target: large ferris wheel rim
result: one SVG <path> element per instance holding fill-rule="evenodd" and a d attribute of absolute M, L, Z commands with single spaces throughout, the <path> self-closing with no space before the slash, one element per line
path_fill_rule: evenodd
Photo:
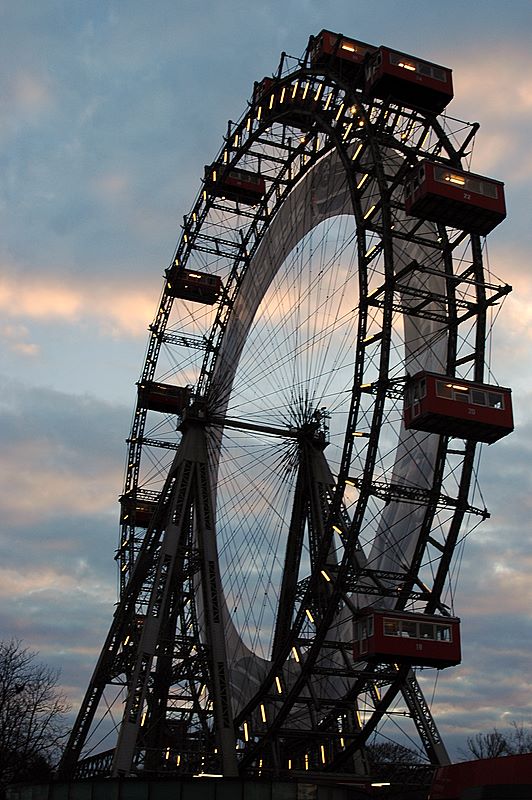
<path fill-rule="evenodd" d="M 198 385 L 205 387 L 203 392 L 208 393 L 209 381 L 212 377 L 213 371 L 207 368 L 207 359 L 210 352 L 218 355 L 220 348 L 220 342 L 213 342 L 211 338 L 207 347 L 207 354 L 198 383 Z M 323 70 L 319 70 L 300 67 L 293 72 L 282 77 L 284 82 L 295 77 L 308 77 L 313 78 L 323 75 L 329 79 L 332 86 L 335 82 L 334 76 L 327 75 Z M 426 118 L 431 126 L 435 129 L 448 149 L 450 160 L 454 161 L 459 158 L 458 154 L 454 150 L 437 119 L 433 114 L 427 114 Z M 268 129 L 275 123 L 279 123 L 283 124 L 283 114 L 279 113 L 268 120 L 268 122 L 258 127 L 255 136 Z M 151 356 L 147 358 L 143 372 L 143 379 L 149 378 L 153 373 L 156 363 L 152 352 Z M 278 208 L 274 212 L 269 213 L 267 219 L 268 223 L 257 238 L 254 249 L 256 251 L 274 219 Z M 361 99 L 358 94 L 350 90 L 347 86 L 336 79 L 336 85 L 343 90 L 352 101 Z M 409 152 L 403 142 L 394 142 L 398 151 L 402 152 L 405 158 L 405 163 L 409 158 L 409 163 L 412 163 L 413 155 Z M 323 119 L 318 111 L 314 110 L 309 114 L 317 124 L 322 123 L 322 129 L 326 133 L 331 134 L 331 129 L 325 130 L 329 126 L 323 125 Z M 234 129 L 239 130 L 243 129 L 246 122 L 252 112 L 248 110 Z M 230 308 L 234 302 L 232 297 L 224 308 L 224 300 L 221 301 L 219 315 Z M 483 354 L 477 347 L 476 361 L 477 365 L 483 364 Z M 158 316 L 164 318 L 163 326 L 165 321 L 165 315 L 160 312 L 168 301 L 163 292 L 163 297 L 160 311 Z M 292 189 L 302 180 L 304 181 L 309 174 L 306 170 L 301 178 L 299 175 L 297 181 L 294 181 Z M 165 327 L 159 329 L 156 333 L 152 330 L 152 339 L 160 339 L 161 334 Z M 224 144 L 215 162 L 216 163 L 221 163 L 223 155 L 226 145 Z M 176 256 L 186 241 L 185 235 L 176 249 Z M 244 151 L 242 147 L 231 163 L 237 163 L 242 154 L 240 153 Z M 341 149 L 338 142 L 335 142 L 330 145 L 337 150 Z M 215 202 L 215 198 L 207 198 L 206 205 Z M 368 105 L 368 109 L 376 105 L 379 107 L 380 103 L 373 101 L 373 104 Z M 220 341 L 224 339 L 225 325 L 220 335 Z M 418 109 L 415 113 L 422 117 L 424 116 L 423 111 Z M 313 163 L 309 169 L 315 165 L 324 155 L 320 154 L 319 158 Z M 180 265 L 184 267 L 186 264 L 186 259 L 180 259 Z M 356 204 L 353 199 L 353 209 L 356 216 L 357 209 Z M 478 343 L 483 345 L 483 338 L 480 338 Z M 248 262 L 248 266 L 253 262 L 251 257 Z M 361 215 L 359 210 L 358 216 L 359 224 Z M 367 112 L 366 106 L 363 106 L 364 112 Z M 365 128 L 371 131 L 371 125 Z M 198 199 L 200 198 L 202 193 L 200 192 Z M 212 329 L 216 328 L 216 322 Z M 477 381 L 478 379 L 478 368 L 477 370 Z"/>
<path fill-rule="evenodd" d="M 231 319 L 231 309 L 246 271 L 231 277 L 229 282 L 236 289 L 231 297 L 225 296 L 220 303 L 218 315 L 209 339 L 206 355 L 198 383 L 204 395 L 208 396 L 212 380 L 216 373 L 216 366 L 211 365 L 213 355 L 215 365 L 223 340 Z M 334 131 L 326 123 L 318 111 L 312 111 L 310 115 L 315 123 L 321 125 L 321 131 L 330 137 L 331 149 L 341 153 L 346 161 L 347 156 L 339 141 L 335 141 Z M 245 265 L 247 270 L 253 262 L 253 258 L 271 225 L 276 217 L 277 211 L 282 208 L 286 201 L 284 197 L 275 209 L 267 215 L 267 223 L 256 238 L 253 251 Z M 169 312 L 173 301 L 166 297 L 163 291 L 163 297 L 158 316 L 162 323 L 152 333 L 152 342 L 160 343 L 161 335 L 164 331 Z M 148 355 L 143 372 L 143 380 L 150 379 L 155 373 L 157 358 L 157 346 L 152 347 L 148 346 Z M 363 225 L 363 216 L 356 200 L 353 179 L 348 176 L 353 203 L 353 212 L 357 219 L 359 225 Z M 477 380 L 480 366 L 483 362 L 483 336 L 477 336 L 477 349 L 475 357 Z M 283 115 L 280 114 L 257 128 L 255 132 L 256 137 L 267 130 L 274 124 L 283 124 Z M 293 184 L 290 191 L 294 191 L 298 183 L 305 180 L 320 159 L 327 157 L 327 154 L 320 153 L 306 171 Z M 403 142 L 399 142 L 396 149 L 403 154 L 406 163 L 411 163 L 409 157 L 413 158 L 414 154 L 405 152 L 406 148 Z M 443 139 L 443 129 L 438 124 L 433 115 L 427 115 L 427 120 L 434 130 L 438 127 Z M 381 171 L 381 200 L 384 196 L 382 166 L 377 155 L 377 160 L 373 163 L 376 169 Z M 297 71 L 300 76 L 315 77 L 317 72 L 301 68 Z M 469 479 L 466 475 L 470 469 L 468 466 L 465 470 L 466 477 L 461 486 L 462 493 L 467 490 Z M 236 164 L 244 151 L 240 147 L 230 164 Z M 237 129 L 242 129 L 251 112 L 247 111 Z M 339 493 L 341 490 L 341 485 L 347 474 L 339 475 L 337 487 Z M 472 464 L 474 446 L 469 448 L 468 464 Z M 379 388 L 382 403 L 386 395 L 386 387 Z M 449 150 L 449 160 L 459 158 L 455 151 Z M 220 163 L 226 146 L 225 144 L 215 162 Z M 215 202 L 214 198 L 206 198 L 205 208 Z M 176 251 L 176 258 L 185 245 L 182 240 Z M 370 137 L 372 133 L 372 127 L 370 123 L 364 127 Z M 347 433 L 345 447 L 348 448 L 353 444 Z M 380 151 L 378 147 L 372 140 L 373 155 Z M 360 100 L 358 94 L 352 92 L 350 98 Z M 179 262 L 182 267 L 186 266 L 186 260 L 181 257 Z M 362 106 L 367 119 L 369 106 Z M 372 428 L 372 435 L 377 435 L 375 421 Z M 234 265 L 236 273 L 241 266 L 238 262 Z M 415 112 L 419 117 L 423 117 L 423 112 Z M 333 85 L 334 81 L 329 74 L 328 78 Z M 348 94 L 349 90 L 344 87 L 340 87 Z M 478 243 L 475 248 L 480 256 Z M 133 484 L 129 483 L 128 490 L 130 491 Z M 348 460 L 348 456 L 344 456 L 344 461 Z M 384 211 L 386 203 L 382 203 Z M 237 368 L 235 364 L 234 369 L 235 374 Z M 326 625 L 322 627 L 325 633 Z M 289 79 L 284 75 L 284 80 Z M 379 107 L 379 103 L 373 105 Z M 269 194 L 273 194 L 273 189 Z M 218 321 L 218 330 L 216 328 Z"/>

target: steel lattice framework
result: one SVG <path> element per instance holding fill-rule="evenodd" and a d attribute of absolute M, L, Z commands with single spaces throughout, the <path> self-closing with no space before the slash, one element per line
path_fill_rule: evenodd
<path fill-rule="evenodd" d="M 364 604 L 449 615 L 448 574 L 464 517 L 479 520 L 488 514 L 470 501 L 476 443 L 404 430 L 400 420 L 405 377 L 421 368 L 483 382 L 488 310 L 511 289 L 485 279 L 480 237 L 404 215 L 404 176 L 422 157 L 459 168 L 479 127 L 400 105 L 394 99 L 369 101 L 330 67 L 311 68 L 307 53 L 301 61 L 284 57 L 267 93 L 254 98 L 238 123 L 230 123 L 214 165 L 222 176 L 235 166 L 263 175 L 268 191 L 255 207 L 215 195 L 203 187 L 185 221 L 150 334 L 140 386 L 156 381 L 192 386 L 193 401 L 179 419 L 137 406 L 130 434 L 122 522 L 119 550 L 120 601 L 62 761 L 63 773 L 77 776 L 200 773 L 285 775 L 288 771 L 365 773 L 365 743 L 396 713 L 409 720 L 430 763 L 446 763 L 447 753 L 411 666 L 353 662 L 350 644 L 352 619 Z M 173 274 L 184 268 L 221 275 L 224 289 L 213 307 L 176 300 L 169 288 Z M 103 702 L 124 704 L 113 749 L 90 755 L 92 730 L 108 731 Z M 154 510 L 147 528 L 134 514 L 139 502 Z"/>

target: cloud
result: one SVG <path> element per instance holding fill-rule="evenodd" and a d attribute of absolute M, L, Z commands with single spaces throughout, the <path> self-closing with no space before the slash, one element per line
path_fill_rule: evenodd
<path fill-rule="evenodd" d="M 19 385 L 6 383 L 2 397 L 0 421 L 0 435 L 3 445 L 0 455 L 0 504 L 3 509 L 3 521 L 7 530 L 9 526 L 39 524 L 56 515 L 116 513 L 116 500 L 120 491 L 123 469 L 123 433 L 126 429 L 126 417 L 123 409 L 89 397 L 77 397 L 46 389 L 28 391 Z"/>
<path fill-rule="evenodd" d="M 482 116 L 506 120 L 510 117 L 525 118 L 532 117 L 532 79 L 531 75 L 532 55 L 529 49 L 515 43 L 503 39 L 496 48 L 490 47 L 468 52 L 467 57 L 461 59 L 459 55 L 453 59 L 453 75 L 456 97 L 462 105 L 466 105 L 473 111 L 481 107 Z M 512 58 L 507 57 L 511 47 Z"/>
<path fill-rule="evenodd" d="M 455 87 L 455 98 L 449 109 L 450 115 L 470 120 L 480 120 L 482 127 L 475 140 L 472 165 L 473 171 L 491 174 L 517 185 L 525 183 L 532 175 L 532 158 L 529 153 L 528 132 L 532 119 L 532 53 L 520 44 L 502 39 L 496 47 L 468 50 L 467 58 L 455 57 L 453 65 L 453 76 Z M 513 57 L 508 58 L 509 51 Z"/>
<path fill-rule="evenodd" d="M 51 276 L 45 278 L 38 275 L 22 275 L 7 267 L 5 273 L 0 279 L 0 311 L 5 318 L 29 322 L 84 324 L 95 323 L 97 329 L 102 333 L 114 336 L 139 337 L 144 336 L 156 310 L 156 296 L 151 285 L 147 288 L 141 284 L 130 285 L 116 276 L 103 283 L 80 277 L 63 279 Z M 29 333 L 26 327 L 9 324 L 3 327 L 0 333 L 26 355 L 38 354 L 38 346 L 20 340 Z"/>
<path fill-rule="evenodd" d="M 74 396 L 44 387 L 27 387 L 4 378 L 0 404 L 0 506 L 2 510 L 2 525 L 0 531 L 0 628 L 2 635 L 18 637 L 28 646 L 39 651 L 41 659 L 54 668 L 61 668 L 63 685 L 73 700 L 78 700 L 87 683 L 112 615 L 116 592 L 114 553 L 118 535 L 119 506 L 117 501 L 122 485 L 124 445 L 123 440 L 130 411 L 89 396 Z"/>
<path fill-rule="evenodd" d="M 39 114 L 44 111 L 48 111 L 53 106 L 53 96 L 49 84 L 41 77 L 26 71 L 17 71 L 12 79 L 9 93 L 15 110 L 31 116 Z"/>
<path fill-rule="evenodd" d="M 11 325 L 7 324 L 0 327 L 0 337 L 8 349 L 20 355 L 28 357 L 34 357 L 40 353 L 40 346 L 27 340 L 29 333 L 28 329 L 22 325 Z"/>

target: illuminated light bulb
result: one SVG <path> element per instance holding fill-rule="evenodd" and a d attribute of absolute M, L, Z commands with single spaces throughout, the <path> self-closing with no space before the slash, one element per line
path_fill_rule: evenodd
<path fill-rule="evenodd" d="M 445 180 L 448 182 L 458 185 L 462 186 L 465 185 L 465 180 L 463 177 L 456 175 L 449 174 L 445 176 Z"/>
<path fill-rule="evenodd" d="M 277 675 L 275 679 L 278 694 L 282 694 L 282 687 L 280 679 Z"/>
<path fill-rule="evenodd" d="M 324 578 L 327 582 L 331 582 L 331 579 L 327 572 L 325 570 L 321 570 L 321 573 Z"/>
<path fill-rule="evenodd" d="M 363 217 L 364 219 L 368 219 L 372 214 L 374 211 L 376 207 L 376 206 L 374 203 L 366 212 Z"/>
<path fill-rule="evenodd" d="M 266 712 L 264 704 L 261 704 L 260 707 L 262 721 L 265 723 L 267 722 Z"/>
<path fill-rule="evenodd" d="M 416 66 L 412 64 L 410 64 L 406 62 L 399 62 L 398 66 L 407 70 L 416 72 Z"/>
<path fill-rule="evenodd" d="M 360 143 L 354 153 L 352 157 L 352 159 L 353 161 L 357 159 L 357 158 L 364 146 L 364 144 L 362 143 Z"/>
<path fill-rule="evenodd" d="M 335 121 L 339 121 L 338 120 L 344 108 L 344 103 L 342 103 L 339 108 L 339 109 L 335 118 Z"/>
<path fill-rule="evenodd" d="M 325 754 L 325 750 L 324 745 L 320 745 L 320 751 L 322 764 L 324 764 L 326 763 Z"/>
<path fill-rule="evenodd" d="M 332 527 L 335 532 L 341 536 L 343 535 L 343 532 L 338 526 L 334 525 Z"/>
<path fill-rule="evenodd" d="M 307 608 L 305 612 L 308 618 L 311 623 L 314 623 L 314 619 L 312 614 L 310 610 L 308 609 Z"/>
<path fill-rule="evenodd" d="M 359 189 L 365 184 L 369 177 L 369 174 L 367 173 L 365 174 L 364 174 L 357 185 L 357 189 Z"/>
<path fill-rule="evenodd" d="M 298 664 L 300 662 L 300 658 L 297 650 L 295 646 L 293 646 L 292 648 L 292 652 L 295 660 Z"/>
<path fill-rule="evenodd" d="M 247 722 L 244 722 L 243 728 L 244 732 L 244 738 L 247 743 L 249 740 L 249 731 Z"/>
<path fill-rule="evenodd" d="M 342 43 L 341 45 L 341 49 L 352 53 L 356 52 L 356 50 L 355 46 L 349 43 Z"/>

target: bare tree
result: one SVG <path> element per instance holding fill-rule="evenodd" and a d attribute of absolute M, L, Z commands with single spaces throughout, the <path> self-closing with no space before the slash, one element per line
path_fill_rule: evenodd
<path fill-rule="evenodd" d="M 509 754 L 509 746 L 506 736 L 495 728 L 493 730 L 485 733 L 480 732 L 471 737 L 467 738 L 466 756 L 472 756 L 477 759 L 489 758 L 501 756 Z"/>
<path fill-rule="evenodd" d="M 368 755 L 371 763 L 375 765 L 391 764 L 412 765 L 425 765 L 426 761 L 419 752 L 396 742 L 388 741 L 390 742 L 381 742 L 370 744 L 367 748 Z"/>
<path fill-rule="evenodd" d="M 0 798 L 4 795 L 6 785 L 15 781 L 37 779 L 49 774 L 59 754 L 61 741 L 65 733 L 65 715 L 70 709 L 65 697 L 57 688 L 59 674 L 36 660 L 37 654 L 23 647 L 19 640 L 0 641 Z"/>
<path fill-rule="evenodd" d="M 525 729 L 523 723 L 518 724 L 515 720 L 511 722 L 512 730 L 508 735 L 510 746 L 510 754 L 520 754 L 532 752 L 532 731 Z"/>
<path fill-rule="evenodd" d="M 468 737 L 466 749 L 462 751 L 462 755 L 469 759 L 472 755 L 475 759 L 488 758 L 532 752 L 532 732 L 524 728 L 523 724 L 512 721 L 511 729 L 503 732 L 499 731 L 495 728 L 491 731 L 483 733 L 478 733 L 472 737 Z"/>

